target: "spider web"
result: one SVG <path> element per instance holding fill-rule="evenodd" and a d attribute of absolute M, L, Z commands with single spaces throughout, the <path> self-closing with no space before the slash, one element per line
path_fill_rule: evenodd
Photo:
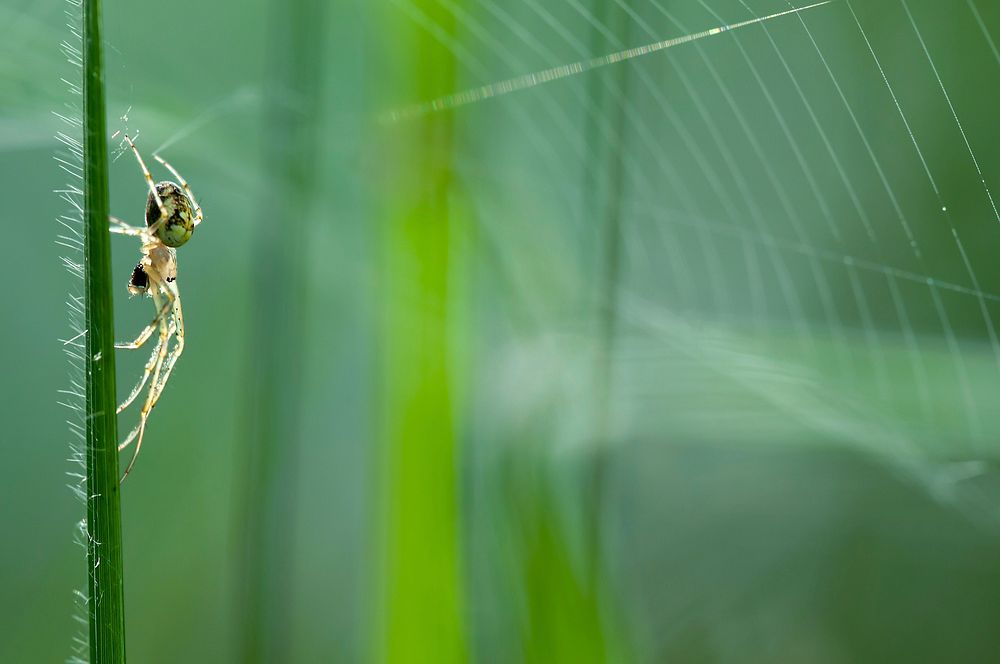
<path fill-rule="evenodd" d="M 557 449 L 579 448 L 604 435 L 606 442 L 682 450 L 698 445 L 761 449 L 842 448 L 882 461 L 937 502 L 994 532 L 999 514 L 993 465 L 1000 359 L 996 326 L 1000 289 L 992 248 L 1000 235 L 994 189 L 1000 165 L 992 91 L 1000 80 L 1000 57 L 993 36 L 1000 28 L 1000 11 L 983 3 L 898 0 L 876 3 L 842 0 L 689 41 L 687 37 L 795 9 L 782 0 L 701 0 L 437 1 L 453 28 L 431 18 L 425 3 L 391 0 L 389 8 L 441 41 L 458 63 L 458 84 L 435 99 L 400 98 L 382 119 L 404 124 L 423 113 L 451 113 L 457 134 L 454 159 L 463 199 L 472 205 L 486 259 L 475 274 L 486 292 L 508 293 L 481 306 L 483 399 L 477 428 L 480 446 L 504 441 L 506 427 L 547 409 Z M 733 594 L 775 573 L 789 553 L 769 553 L 759 569 L 744 560 L 699 564 L 706 552 L 698 548 L 684 568 Z M 677 542 L 618 550 L 620 569 L 631 570 L 684 549 Z M 656 623 L 645 640 L 662 648 L 691 615 L 680 609 L 671 616 L 636 616 L 638 624 Z M 669 480 L 631 478 L 640 489 L 620 491 L 653 505 L 666 499 Z M 720 585 L 720 569 L 757 569 Z M 662 596 L 647 607 L 667 614 L 672 599 Z"/>
<path fill-rule="evenodd" d="M 807 429 L 911 465 L 933 459 L 981 459 L 990 454 L 1000 352 L 994 320 L 1000 295 L 989 252 L 1000 219 L 990 186 L 996 171 L 995 131 L 981 93 L 997 83 L 1000 60 L 992 35 L 998 18 L 971 0 L 950 6 L 921 0 L 879 3 L 834 2 L 795 13 L 788 2 L 621 0 L 596 5 L 577 0 L 555 3 L 439 0 L 458 28 L 450 35 L 415 4 L 394 0 L 389 6 L 439 40 L 454 54 L 467 92 L 443 91 L 440 100 L 401 100 L 392 120 L 447 109 L 461 132 L 455 160 L 499 264 L 521 299 L 532 300 L 532 282 L 563 282 L 565 309 L 552 318 L 550 289 L 525 306 L 552 322 L 570 320 L 598 303 L 581 283 L 599 288 L 607 208 L 618 209 L 621 269 L 615 287 L 614 315 L 621 324 L 615 344 L 613 405 L 616 436 L 655 435 L 668 439 L 690 428 L 729 439 L 743 423 L 716 396 L 735 384 L 772 404 L 771 416 L 798 420 Z M 773 15 L 771 19 L 652 53 L 648 46 Z M 617 168 L 623 183 L 617 195 L 603 185 Z M 561 77 L 538 75 L 563 67 Z M 596 162 L 604 171 L 587 176 Z"/>
<path fill-rule="evenodd" d="M 428 32 L 456 57 L 459 84 L 434 99 L 399 98 L 381 119 L 404 126 L 416 116 L 450 112 L 456 129 L 454 156 L 463 201 L 471 201 L 485 259 L 476 272 L 478 283 L 508 295 L 481 306 L 483 414 L 476 424 L 480 440 L 502 441 L 504 427 L 546 409 L 553 414 L 556 448 L 574 448 L 603 435 L 611 443 L 777 448 L 846 448 L 883 461 L 935 501 L 992 530 L 999 516 L 992 468 L 1000 379 L 1000 348 L 996 328 L 1000 289 L 991 248 L 1000 237 L 1000 220 L 993 192 L 1000 165 L 992 92 L 1000 79 L 1000 57 L 993 36 L 1000 28 L 1000 11 L 973 0 L 957 3 L 912 0 L 866 3 L 841 0 L 693 40 L 684 37 L 796 9 L 781 0 L 610 0 L 436 2 L 455 28 L 443 26 L 410 0 L 390 0 L 388 10 Z M 662 623 L 679 630 L 684 612 Z M 682 43 L 660 51 L 651 47 L 674 39 Z"/>

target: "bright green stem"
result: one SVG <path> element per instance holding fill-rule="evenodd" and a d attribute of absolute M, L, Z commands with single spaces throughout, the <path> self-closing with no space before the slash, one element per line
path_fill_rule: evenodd
<path fill-rule="evenodd" d="M 461 412 L 461 389 L 455 382 L 459 359 L 456 351 L 461 341 L 461 307 L 455 289 L 461 281 L 462 247 L 466 218 L 453 168 L 453 122 L 450 113 L 420 117 L 403 126 L 385 128 L 379 162 L 384 165 L 385 210 L 382 229 L 382 259 L 383 313 L 381 339 L 382 382 L 379 416 L 382 432 L 381 597 L 378 606 L 378 640 L 372 660 L 387 663 L 420 662 L 455 663 L 468 661 L 463 602 L 464 584 L 458 475 L 459 455 L 456 414 Z M 414 99 L 430 99 L 455 89 L 455 58 L 436 38 L 405 23 L 384 31 L 406 47 L 396 50 L 395 75 L 411 86 Z M 419 0 L 413 4 L 444 32 L 455 33 L 455 17 L 432 0 Z"/>
<path fill-rule="evenodd" d="M 89 588 L 88 598 L 90 660 L 92 664 L 114 664 L 125 662 L 125 646 L 121 524 L 117 443 L 115 370 L 110 239 L 108 230 L 109 208 L 107 144 L 101 29 L 100 0 L 83 0 L 83 46 L 85 241 L 86 360 L 86 451 Z"/>

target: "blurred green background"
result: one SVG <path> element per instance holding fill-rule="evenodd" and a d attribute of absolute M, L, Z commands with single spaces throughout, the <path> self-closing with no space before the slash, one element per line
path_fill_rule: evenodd
<path fill-rule="evenodd" d="M 205 211 L 205 222 L 179 256 L 188 346 L 149 425 L 140 461 L 123 489 L 127 648 L 135 662 L 989 662 L 1000 647 L 1000 476 L 998 465 L 1000 219 L 989 195 L 999 193 L 1000 5 L 982 0 L 843 1 L 452 110 L 386 123 L 385 114 L 465 89 L 788 9 L 782 0 L 369 0 L 214 3 L 105 2 L 109 127 L 136 132 L 144 153 L 158 148 L 189 179 Z M 60 264 L 57 190 L 68 180 L 53 159 L 72 70 L 58 46 L 69 38 L 63 1 L 0 3 L 0 147 L 7 249 L 0 280 L 8 286 L 0 399 L 6 430 L 0 500 L 7 533 L 0 551 L 0 662 L 50 662 L 69 658 L 77 630 L 73 590 L 85 587 L 86 560 L 72 533 L 84 510 L 72 497 L 65 408 L 68 275 Z M 139 250 L 130 239 L 114 237 L 117 336 L 129 339 L 153 314 L 150 302 L 129 298 L 124 287 Z M 127 153 L 112 166 L 112 213 L 138 224 L 146 189 Z M 118 373 L 123 398 L 139 375 L 146 354 L 120 351 Z"/>

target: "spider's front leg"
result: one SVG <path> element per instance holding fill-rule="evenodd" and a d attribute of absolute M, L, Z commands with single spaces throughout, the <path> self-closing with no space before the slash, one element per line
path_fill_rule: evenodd
<path fill-rule="evenodd" d="M 141 410 L 139 423 L 118 447 L 119 452 L 123 450 L 135 441 L 135 448 L 131 458 L 119 482 L 124 482 L 135 463 L 142 445 L 146 423 L 159 394 L 160 376 L 163 364 L 167 356 L 167 348 L 172 331 L 172 327 L 167 324 L 165 317 L 160 317 L 159 322 L 160 336 L 153 364 L 151 385 L 145 402 Z M 161 296 L 168 289 L 158 273 L 149 269 L 148 274 L 150 281 L 150 293 L 158 310 L 162 310 L 164 305 Z M 173 293 L 169 294 L 172 301 Z"/>
<path fill-rule="evenodd" d="M 141 378 L 134 387 L 127 398 L 116 408 L 116 414 L 123 412 L 135 399 L 139 394 L 145 385 L 154 368 L 160 349 L 161 340 L 158 340 L 144 368 L 143 374 Z M 168 337 L 174 333 L 175 327 L 172 322 L 168 331 Z"/>
<path fill-rule="evenodd" d="M 137 349 L 145 344 L 159 326 L 162 320 L 169 317 L 169 314 L 173 305 L 174 295 L 170 291 L 165 289 L 163 294 L 167 296 L 167 301 L 161 306 L 158 305 L 158 312 L 151 322 L 143 329 L 135 340 L 131 342 L 115 343 L 115 349 L 128 349 L 132 350 Z M 154 295 L 154 302 L 156 300 Z"/>
<path fill-rule="evenodd" d="M 183 352 L 184 348 L 184 326 L 180 295 L 175 281 L 166 283 L 166 289 L 172 293 L 173 299 L 173 322 L 176 334 L 176 343 L 174 349 L 171 351 L 164 364 L 164 371 L 157 388 L 157 392 L 152 405 L 155 406 L 166 384 L 177 361 Z"/>

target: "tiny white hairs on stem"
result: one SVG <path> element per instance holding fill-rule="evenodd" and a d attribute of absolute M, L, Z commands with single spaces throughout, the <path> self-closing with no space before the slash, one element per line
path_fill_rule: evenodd
<path fill-rule="evenodd" d="M 56 217 L 58 227 L 55 241 L 65 252 L 59 259 L 71 277 L 66 303 L 69 327 L 67 338 L 58 340 L 68 362 L 68 387 L 58 390 L 58 403 L 67 409 L 68 415 L 66 422 L 69 432 L 70 468 L 66 473 L 68 487 L 82 506 L 87 504 L 85 385 L 86 320 L 83 290 L 84 262 L 83 224 L 84 218 L 82 179 L 84 162 L 82 96 L 82 0 L 65 0 L 65 25 L 69 35 L 58 45 L 68 64 L 67 76 L 59 77 L 67 92 L 62 107 L 52 112 L 63 126 L 55 135 L 58 144 L 54 157 L 57 166 L 68 178 L 67 183 L 54 191 L 66 206 Z M 73 617 L 77 627 L 70 646 L 69 664 L 83 664 L 89 660 L 88 599 L 86 590 L 73 590 L 74 602 Z M 74 542 L 80 546 L 86 557 L 89 534 L 87 521 L 85 517 L 74 525 Z"/>

